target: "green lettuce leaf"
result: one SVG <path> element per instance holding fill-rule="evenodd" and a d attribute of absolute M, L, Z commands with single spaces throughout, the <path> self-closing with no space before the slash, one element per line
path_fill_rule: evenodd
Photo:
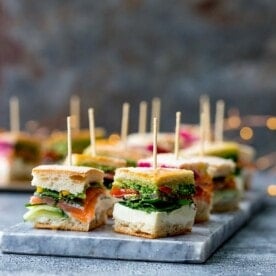
<path fill-rule="evenodd" d="M 193 203 L 192 199 L 181 199 L 174 201 L 165 201 L 157 199 L 154 199 L 150 200 L 126 200 L 119 203 L 130 208 L 144 211 L 148 213 L 155 212 L 170 212 L 176 209 L 178 209 L 185 205 L 190 205 Z"/>

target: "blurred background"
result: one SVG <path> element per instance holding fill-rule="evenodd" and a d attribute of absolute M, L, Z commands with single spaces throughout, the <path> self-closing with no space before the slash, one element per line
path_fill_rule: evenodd
<path fill-rule="evenodd" d="M 105 128 L 108 133 L 120 132 L 122 102 L 130 102 L 130 132 L 137 131 L 138 111 L 139 102 L 143 100 L 150 102 L 153 97 L 160 97 L 162 102 L 160 131 L 174 131 L 175 111 L 182 111 L 182 122 L 187 123 L 198 123 L 199 95 L 209 94 L 213 110 L 218 99 L 224 99 L 226 103 L 227 127 L 226 136 L 255 146 L 264 169 L 275 170 L 276 86 L 276 0 L 173 0 L 169 1 L 145 0 L 106 0 L 102 1 L 78 0 L 0 0 L 0 128 L 9 128 L 9 98 L 17 95 L 20 101 L 21 127 L 31 120 L 38 121 L 40 126 L 46 126 L 52 129 L 66 129 L 66 117 L 69 113 L 69 101 L 71 94 L 79 95 L 81 100 L 81 127 L 88 127 L 87 112 L 88 107 L 95 107 L 96 124 Z"/>

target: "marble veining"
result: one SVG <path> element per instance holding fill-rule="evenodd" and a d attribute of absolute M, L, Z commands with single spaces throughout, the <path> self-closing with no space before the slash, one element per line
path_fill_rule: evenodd
<path fill-rule="evenodd" d="M 263 193 L 259 191 L 251 191 L 246 194 L 245 199 L 241 202 L 239 210 L 225 214 L 216 214 L 212 215 L 210 221 L 200 224 L 195 225 L 191 233 L 184 235 L 153 240 L 114 233 L 112 229 L 112 221 L 110 220 L 108 224 L 91 232 L 85 233 L 80 232 L 64 231 L 33 229 L 32 226 L 26 223 L 20 223 L 5 230 L 2 237 L 2 244 L 1 248 L 4 253 L 13 253 L 43 255 L 72 256 L 83 257 L 113 259 L 138 260 L 170 262 L 195 263 L 204 263 L 212 253 L 250 218 L 261 207 L 265 197 Z"/>

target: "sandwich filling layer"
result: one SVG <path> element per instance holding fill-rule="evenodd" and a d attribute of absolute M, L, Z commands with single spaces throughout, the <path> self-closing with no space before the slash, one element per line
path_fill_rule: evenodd
<path fill-rule="evenodd" d="M 127 163 L 124 159 L 117 158 L 105 156 L 92 156 L 88 154 L 73 154 L 72 157 L 72 161 L 73 165 L 79 166 L 83 166 L 92 167 L 103 171 L 104 173 L 104 184 L 107 189 L 110 189 L 112 185 L 113 180 L 115 171 L 116 169 L 122 167 L 126 167 Z"/>
<path fill-rule="evenodd" d="M 75 195 L 71 194 L 66 191 L 59 192 L 39 187 L 31 198 L 29 204 L 25 205 L 29 210 L 24 216 L 24 220 L 35 222 L 39 218 L 43 217 L 51 219 L 54 218 L 65 219 L 71 217 L 81 222 L 86 223 L 90 222 L 94 218 L 95 214 L 96 206 L 99 202 L 97 201 L 104 201 L 105 197 L 104 189 L 97 184 L 93 184 L 82 193 Z"/>
<path fill-rule="evenodd" d="M 134 209 L 140 210 L 147 213 L 156 212 L 170 212 L 186 205 L 190 206 L 193 202 L 192 197 L 195 192 L 194 180 L 192 171 L 179 170 L 175 169 L 159 169 L 155 170 L 147 168 L 130 168 L 126 169 L 117 169 L 111 191 L 111 195 L 122 200 L 118 204 Z"/>
<path fill-rule="evenodd" d="M 106 196 L 105 194 L 105 190 L 102 184 L 103 178 L 103 172 L 98 170 L 85 167 L 50 165 L 44 165 L 34 168 L 32 172 L 33 178 L 32 185 L 36 186 L 36 190 L 26 207 L 30 210 L 24 215 L 24 219 L 28 221 L 35 222 L 39 221 L 43 218 L 55 219 L 65 219 L 72 218 L 82 223 L 89 223 L 95 217 L 96 207 Z"/>
<path fill-rule="evenodd" d="M 113 216 L 115 220 L 115 231 L 119 232 L 128 233 L 134 235 L 144 236 L 148 237 L 163 236 L 182 233 L 190 231 L 194 222 L 195 212 L 195 205 L 186 205 L 169 213 L 165 212 L 158 212 L 146 213 L 140 210 L 136 210 L 126 207 L 119 203 L 116 203 L 114 207 Z"/>

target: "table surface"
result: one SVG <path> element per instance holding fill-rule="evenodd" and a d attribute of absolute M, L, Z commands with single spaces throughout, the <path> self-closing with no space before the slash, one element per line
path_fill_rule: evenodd
<path fill-rule="evenodd" d="M 0 253 L 0 275 L 93 275 L 93 273 L 101 274 L 124 275 L 162 275 L 171 273 L 175 274 L 214 275 L 253 275 L 276 274 L 276 197 L 272 198 L 268 197 L 264 206 L 249 222 L 224 244 L 209 258 L 205 264 L 182 264 L 149 262 L 95 259 L 66 257 L 21 255 Z M 30 197 L 30 193 L 22 193 L 8 192 L 0 191 L 0 232 L 9 227 L 22 221 L 22 216 L 26 210 L 24 205 Z M 261 185 L 265 188 L 268 184 L 276 184 L 276 175 L 257 174 L 254 179 L 254 186 Z"/>

